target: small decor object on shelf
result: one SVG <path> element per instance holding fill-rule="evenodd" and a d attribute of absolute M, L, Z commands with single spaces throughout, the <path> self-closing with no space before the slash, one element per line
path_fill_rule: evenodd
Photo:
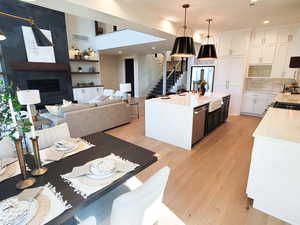
<path fill-rule="evenodd" d="M 15 143 L 18 160 L 23 179 L 16 184 L 17 189 L 24 189 L 29 187 L 35 184 L 35 179 L 28 177 L 27 173 L 22 143 L 22 137 L 19 133 L 26 133 L 30 131 L 29 127 L 33 124 L 29 123 L 23 115 L 22 117 L 21 110 L 22 108 L 18 101 L 17 97 L 12 94 L 12 90 L 13 85 L 12 84 L 7 87 L 3 86 L 3 81 L 0 81 L 0 138 L 0 142 L 4 137 L 8 136 L 13 139 Z"/>
<path fill-rule="evenodd" d="M 38 104 L 41 102 L 39 90 L 20 90 L 22 91 L 17 91 L 17 96 L 19 101 L 21 105 L 26 105 L 27 107 L 27 111 L 30 123 L 32 124 L 31 129 L 31 139 L 34 152 L 35 169 L 32 171 L 32 175 L 35 176 L 40 176 L 46 173 L 49 170 L 45 167 L 41 167 L 41 164 L 39 151 L 38 138 L 36 135 L 35 130 L 33 123 L 33 120 L 30 105 L 33 105 Z"/>
<path fill-rule="evenodd" d="M 94 66 L 90 66 L 92 67 L 89 67 L 89 72 L 96 72 L 96 68 Z"/>
<path fill-rule="evenodd" d="M 77 48 L 75 48 L 74 51 L 74 55 L 76 60 L 81 60 L 82 59 L 82 55 L 81 51 Z"/>
<path fill-rule="evenodd" d="M 78 72 L 83 72 L 82 69 L 82 67 L 78 67 Z"/>

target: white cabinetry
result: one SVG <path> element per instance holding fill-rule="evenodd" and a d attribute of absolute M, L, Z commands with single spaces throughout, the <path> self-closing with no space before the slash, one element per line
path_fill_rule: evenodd
<path fill-rule="evenodd" d="M 255 115 L 259 116 L 263 116 L 264 113 L 268 107 L 274 100 L 276 96 L 276 94 L 268 93 L 245 93 L 243 97 L 243 101 L 241 112 L 247 114 Z"/>
<path fill-rule="evenodd" d="M 254 65 L 259 64 L 272 64 L 273 62 L 276 47 L 277 39 L 278 34 L 277 29 L 258 29 L 252 33 L 251 37 L 250 52 L 249 63 Z"/>
<path fill-rule="evenodd" d="M 231 114 L 239 115 L 240 113 L 241 103 L 243 90 L 243 86 L 246 69 L 246 57 L 238 57 L 233 56 L 229 57 L 220 57 L 216 62 L 216 66 L 214 86 L 214 92 L 228 93 L 231 94 L 230 113 Z"/>
<path fill-rule="evenodd" d="M 249 44 L 250 40 L 250 31 L 248 30 L 241 30 L 237 31 L 230 31 L 222 33 L 219 38 L 219 50 L 218 55 L 222 57 L 223 56 L 246 56 L 248 53 Z"/>
<path fill-rule="evenodd" d="M 77 103 L 87 103 L 92 99 L 103 94 L 103 87 L 88 87 L 84 88 L 73 88 L 74 101 L 75 100 L 79 102 Z"/>

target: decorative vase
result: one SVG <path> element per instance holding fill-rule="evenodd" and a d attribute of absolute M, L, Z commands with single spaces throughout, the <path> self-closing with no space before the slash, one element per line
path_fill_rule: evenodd
<path fill-rule="evenodd" d="M 203 96 L 205 95 L 206 90 L 205 85 L 201 85 L 200 88 L 200 95 Z"/>
<path fill-rule="evenodd" d="M 25 159 L 23 150 L 22 141 L 22 137 L 19 137 L 19 138 L 15 140 L 16 151 L 17 153 L 20 169 L 22 174 L 23 180 L 19 181 L 16 185 L 16 188 L 19 189 L 24 189 L 29 187 L 35 184 L 36 180 L 34 178 L 30 177 L 28 177 L 26 169 Z"/>
<path fill-rule="evenodd" d="M 88 54 L 87 56 L 86 54 L 84 57 L 84 60 L 88 60 L 89 58 Z"/>

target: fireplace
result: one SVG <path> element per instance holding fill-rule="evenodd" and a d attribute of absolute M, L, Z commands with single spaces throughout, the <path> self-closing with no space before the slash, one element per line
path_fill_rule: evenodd
<path fill-rule="evenodd" d="M 45 79 L 41 80 L 27 80 L 27 83 L 28 89 L 38 89 L 41 93 L 48 92 L 60 92 L 60 83 L 59 79 Z"/>

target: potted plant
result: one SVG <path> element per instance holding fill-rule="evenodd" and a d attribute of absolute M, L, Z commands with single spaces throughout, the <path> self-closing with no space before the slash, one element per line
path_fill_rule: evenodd
<path fill-rule="evenodd" d="M 90 53 L 89 50 L 85 50 L 83 53 L 83 56 L 85 60 L 88 60 L 89 58 Z"/>
<path fill-rule="evenodd" d="M 0 80 L 0 141 L 5 137 L 7 136 L 14 140 L 16 139 L 15 133 L 20 132 L 25 133 L 30 131 L 30 129 L 31 123 L 27 120 L 27 116 L 21 113 L 22 107 L 19 103 L 17 97 L 13 94 L 13 88 L 12 90 L 13 85 L 11 84 L 7 87 L 5 87 L 4 82 L 5 81 Z M 13 119 L 11 114 L 11 110 L 9 106 L 10 102 L 14 110 L 17 123 L 18 124 L 13 124 Z"/>

